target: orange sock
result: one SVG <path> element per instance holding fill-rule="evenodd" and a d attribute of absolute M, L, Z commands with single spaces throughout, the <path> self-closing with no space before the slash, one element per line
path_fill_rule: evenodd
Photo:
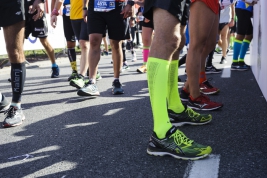
<path fill-rule="evenodd" d="M 206 76 L 205 72 L 200 72 L 199 83 L 200 84 L 204 82 L 205 80 L 206 82 Z"/>

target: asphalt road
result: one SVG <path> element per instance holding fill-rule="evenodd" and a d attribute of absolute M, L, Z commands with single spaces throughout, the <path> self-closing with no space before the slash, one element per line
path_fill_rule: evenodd
<path fill-rule="evenodd" d="M 110 63 L 111 56 L 102 57 L 99 66 L 99 70 L 103 78 L 97 84 L 101 93 L 101 97 L 94 99 L 85 99 L 77 96 L 75 88 L 69 86 L 67 79 L 71 72 L 67 58 L 61 58 L 57 60 L 60 67 L 60 79 L 50 79 L 51 71 L 49 60 L 30 64 L 27 70 L 27 79 L 22 100 L 26 119 L 21 126 L 5 129 L 0 129 L 0 178 L 35 177 L 54 177 L 59 178 L 82 177 L 97 178 L 106 177 L 157 178 L 190 177 L 190 170 L 195 162 L 175 159 L 171 157 L 155 157 L 147 155 L 146 149 L 153 125 L 151 109 L 146 78 L 146 74 L 139 74 L 135 71 L 142 63 L 142 50 L 137 50 L 139 60 L 135 62 L 130 62 L 130 53 L 126 53 L 129 59 L 130 70 L 123 72 L 121 78 L 125 91 L 125 95 L 115 96 L 111 94 L 111 87 L 113 79 L 113 69 Z M 212 155 L 202 161 L 210 161 L 215 155 L 219 166 L 214 169 L 201 163 L 200 172 L 208 172 L 206 176 L 194 176 L 202 178 L 216 177 L 225 178 L 267 178 L 267 152 L 266 148 L 267 124 L 267 103 L 261 92 L 251 71 L 241 72 L 233 71 L 230 78 L 221 78 L 220 74 L 207 75 L 214 79 L 209 82 L 222 90 L 218 95 L 209 97 L 213 100 L 224 103 L 224 107 L 217 111 L 212 111 L 213 120 L 210 124 L 202 126 L 184 126 L 180 129 L 190 138 L 195 140 L 199 143 L 210 145 L 213 149 Z M 10 84 L 7 80 L 9 76 L 9 68 L 0 69 L 0 91 L 6 95 L 9 100 L 11 99 L 11 89 Z M 231 64 L 219 65 L 220 55 L 216 54 L 214 62 L 215 67 L 226 67 Z M 184 65 L 179 70 L 182 79 L 185 80 Z M 0 121 L 4 120 L 4 115 L 0 114 Z M 230 53 L 227 61 L 231 59 Z"/>

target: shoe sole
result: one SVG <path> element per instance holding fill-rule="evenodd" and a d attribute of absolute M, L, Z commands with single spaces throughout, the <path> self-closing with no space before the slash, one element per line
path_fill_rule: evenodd
<path fill-rule="evenodd" d="M 184 102 L 188 102 L 189 99 L 180 98 L 181 101 Z"/>
<path fill-rule="evenodd" d="M 95 98 L 101 95 L 99 94 L 101 93 L 91 94 L 83 92 L 81 92 L 80 89 L 77 93 L 78 96 L 82 96 L 91 98 Z"/>
<path fill-rule="evenodd" d="M 10 103 L 6 106 L 1 110 L 0 109 L 0 113 L 4 113 L 5 111 L 9 109 L 10 105 Z"/>
<path fill-rule="evenodd" d="M 177 127 L 185 125 L 204 125 L 209 123 L 213 120 L 212 119 L 206 122 L 201 123 L 187 122 L 173 123 L 172 124 L 172 125 Z"/>
<path fill-rule="evenodd" d="M 140 73 L 145 73 L 147 72 L 143 72 L 138 69 L 137 68 L 137 72 Z"/>
<path fill-rule="evenodd" d="M 206 95 L 214 95 L 219 93 L 221 91 L 219 90 L 212 92 L 205 92 L 199 91 L 202 93 Z"/>
<path fill-rule="evenodd" d="M 211 153 L 200 156 L 192 158 L 190 157 L 182 157 L 175 155 L 172 154 L 167 152 L 155 152 L 151 151 L 148 149 L 147 148 L 147 152 L 149 155 L 156 156 L 171 156 L 177 159 L 188 160 L 198 160 L 206 157 Z"/>
<path fill-rule="evenodd" d="M 231 70 L 240 71 L 246 71 L 250 69 L 239 69 L 231 68 Z"/>
<path fill-rule="evenodd" d="M 112 90 L 112 94 L 115 95 L 120 95 L 125 93 L 123 92 L 113 92 Z"/>
<path fill-rule="evenodd" d="M 70 85 L 78 89 L 81 89 L 81 87 L 76 84 L 72 82 L 70 82 Z"/>
<path fill-rule="evenodd" d="M 193 107 L 188 105 L 186 105 L 192 109 L 196 110 L 209 111 L 215 110 L 219 109 L 223 107 L 223 106 L 224 105 L 213 108 L 211 108 L 207 109 L 194 107 Z"/>
<path fill-rule="evenodd" d="M 223 72 L 221 71 L 219 72 L 205 72 L 205 74 L 218 74 Z"/>
<path fill-rule="evenodd" d="M 25 117 L 24 115 L 21 121 L 21 122 L 11 125 L 7 124 L 2 124 L 2 127 L 5 128 L 13 127 L 21 125 L 25 119 Z"/>

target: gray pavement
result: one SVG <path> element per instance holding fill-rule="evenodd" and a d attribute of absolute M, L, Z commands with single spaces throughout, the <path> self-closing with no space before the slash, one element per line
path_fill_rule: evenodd
<path fill-rule="evenodd" d="M 142 63 L 142 51 L 137 49 L 138 57 L 138 62 L 130 62 L 130 53 L 127 53 L 130 70 L 123 72 L 121 78 L 125 91 L 125 95 L 115 96 L 111 94 L 111 87 L 113 79 L 113 73 L 110 56 L 102 57 L 99 66 L 99 70 L 103 78 L 97 84 L 101 93 L 101 97 L 94 99 L 85 99 L 77 96 L 75 88 L 69 86 L 67 79 L 71 72 L 67 58 L 61 58 L 57 60 L 60 67 L 60 79 L 50 79 L 51 70 L 49 61 L 36 62 L 28 66 L 26 83 L 22 100 L 26 119 L 21 126 L 5 129 L 0 129 L 0 178 L 35 177 L 88 177 L 92 178 L 105 177 L 169 178 L 176 177 L 186 177 L 188 168 L 195 162 L 174 159 L 170 157 L 154 157 L 146 154 L 146 148 L 153 126 L 151 109 L 146 78 L 146 74 L 139 74 L 135 71 Z M 219 158 L 218 174 L 211 177 L 234 178 L 267 178 L 267 153 L 266 148 L 267 124 L 267 103 L 261 92 L 251 71 L 241 72 L 233 71 L 230 78 L 221 78 L 221 74 L 213 74 L 207 76 L 214 79 L 209 82 L 222 90 L 218 95 L 209 97 L 213 100 L 224 103 L 224 107 L 217 111 L 212 111 L 213 120 L 210 124 L 202 126 L 184 126 L 180 129 L 189 137 L 200 143 L 212 146 L 213 150 L 213 155 Z M 7 80 L 9 76 L 9 68 L 0 69 L 0 91 L 6 95 L 11 101 L 11 89 L 10 84 Z M 229 64 L 219 65 L 220 55 L 216 54 L 214 61 L 215 67 L 226 67 L 230 65 L 231 53 L 228 58 Z M 184 65 L 179 70 L 182 79 L 185 80 Z M 202 166 L 201 171 L 213 171 L 208 167 Z M 1 114 L 0 118 L 2 122 L 5 116 Z M 205 178 L 210 176 L 196 176 Z M 212 159 L 208 157 L 204 160 Z"/>

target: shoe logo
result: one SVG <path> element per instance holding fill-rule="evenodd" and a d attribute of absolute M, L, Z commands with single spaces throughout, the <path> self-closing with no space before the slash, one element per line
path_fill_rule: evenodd
<path fill-rule="evenodd" d="M 203 103 L 205 104 L 199 104 L 193 103 L 196 105 L 200 107 L 201 108 L 203 108 L 209 104 L 207 104 Z"/>
<path fill-rule="evenodd" d="M 23 12 L 19 11 L 14 14 L 19 15 Z"/>

